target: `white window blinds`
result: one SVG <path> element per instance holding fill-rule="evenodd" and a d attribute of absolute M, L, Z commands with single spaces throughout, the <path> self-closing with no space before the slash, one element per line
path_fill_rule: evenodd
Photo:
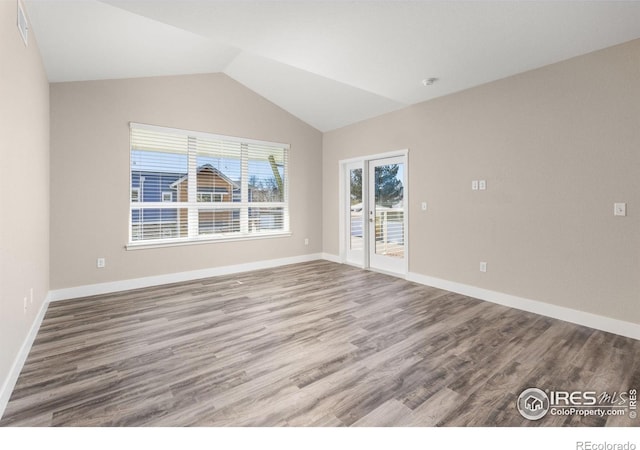
<path fill-rule="evenodd" d="M 265 142 L 131 123 L 130 130 L 130 244 L 136 244 L 245 238 L 289 233 L 288 182 L 288 145 Z"/>

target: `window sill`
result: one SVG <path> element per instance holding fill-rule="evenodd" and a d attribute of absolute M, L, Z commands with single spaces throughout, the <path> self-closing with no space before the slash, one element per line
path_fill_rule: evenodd
<path fill-rule="evenodd" d="M 292 232 L 279 232 L 277 233 L 272 233 L 259 235 L 230 237 L 210 238 L 202 238 L 190 240 L 159 240 L 151 242 L 133 242 L 129 243 L 124 247 L 127 251 L 181 246 L 212 244 L 230 242 L 246 241 L 267 239 L 288 237 L 292 236 Z"/>

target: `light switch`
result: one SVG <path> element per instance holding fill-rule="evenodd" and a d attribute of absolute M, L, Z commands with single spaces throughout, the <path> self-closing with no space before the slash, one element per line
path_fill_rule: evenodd
<path fill-rule="evenodd" d="M 486 190 L 486 180 L 479 180 L 478 186 L 479 184 L 479 190 Z"/>
<path fill-rule="evenodd" d="M 423 202 L 422 201 L 421 206 L 422 211 L 426 211 L 427 209 L 427 202 Z"/>
<path fill-rule="evenodd" d="M 626 203 L 614 203 L 614 215 L 617 216 L 626 216 Z"/>
<path fill-rule="evenodd" d="M 473 180 L 472 183 L 472 190 L 478 190 L 479 186 L 479 184 L 478 180 Z"/>

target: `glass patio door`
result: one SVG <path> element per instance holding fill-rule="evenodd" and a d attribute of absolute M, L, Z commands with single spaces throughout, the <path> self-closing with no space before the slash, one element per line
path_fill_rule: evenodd
<path fill-rule="evenodd" d="M 368 161 L 368 179 L 369 183 L 368 196 L 369 206 L 367 212 L 368 217 L 369 267 L 378 270 L 400 274 L 404 274 L 407 270 L 406 257 L 406 235 L 407 221 L 405 196 L 406 174 L 406 156 L 373 160 Z"/>
<path fill-rule="evenodd" d="M 354 162 L 346 165 L 346 174 L 347 194 L 346 203 L 347 207 L 346 216 L 346 226 L 347 230 L 346 245 L 346 262 L 364 267 L 366 237 L 365 214 L 366 206 L 364 197 L 366 188 L 364 184 L 365 176 L 363 162 Z"/>

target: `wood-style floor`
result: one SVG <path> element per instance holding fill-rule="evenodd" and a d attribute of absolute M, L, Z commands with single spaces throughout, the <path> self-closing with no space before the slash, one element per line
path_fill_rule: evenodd
<path fill-rule="evenodd" d="M 533 423 L 521 417 L 515 406 L 520 391 L 531 386 L 543 389 L 623 391 L 640 385 L 640 342 L 343 265 L 320 261 L 278 268 L 51 304 L 16 386 L 0 425 L 59 426 L 539 426 L 550 425 L 625 426 L 639 424 L 627 417 L 589 418 L 549 416 Z"/>

